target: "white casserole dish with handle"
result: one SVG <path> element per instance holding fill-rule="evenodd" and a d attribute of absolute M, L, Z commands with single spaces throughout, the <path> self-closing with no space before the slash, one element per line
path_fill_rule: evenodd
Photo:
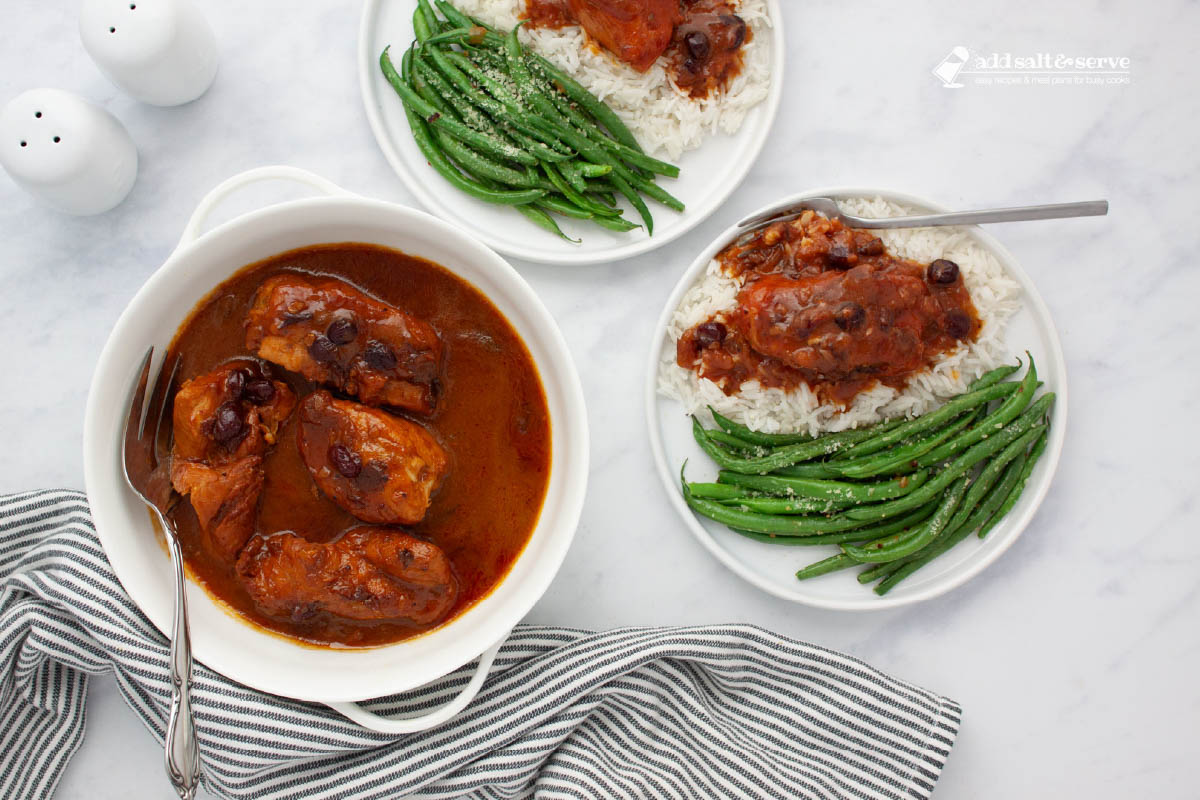
<path fill-rule="evenodd" d="M 267 693 L 326 704 L 374 731 L 404 733 L 438 725 L 462 710 L 482 685 L 501 642 L 548 588 L 574 536 L 585 494 L 588 465 L 588 437 L 583 392 L 574 364 L 555 321 L 528 285 L 507 262 L 459 228 L 415 209 L 354 195 L 317 176 L 291 167 L 263 167 L 228 179 L 201 201 L 175 250 L 142 287 L 119 318 L 100 357 L 88 397 L 84 429 L 85 484 L 97 533 L 119 580 L 139 608 L 162 633 L 169 630 L 172 605 L 171 566 L 142 503 L 125 484 L 119 457 L 129 387 L 147 346 L 154 345 L 160 359 L 179 326 L 204 295 L 240 268 L 281 252 L 323 243 L 360 242 L 385 246 L 435 262 L 474 285 L 496 305 L 524 340 L 541 375 L 551 422 L 551 471 L 546 497 L 536 528 L 507 576 L 488 595 L 446 625 L 411 639 L 368 649 L 317 648 L 259 628 L 231 612 L 190 579 L 187 588 L 194 659 L 233 680 Z M 385 720 L 359 708 L 354 702 L 413 689 L 444 676 L 479 658 L 474 678 L 452 702 L 414 719 Z M 246 185 L 267 180 L 301 181 L 324 194 L 254 210 L 202 233 L 207 216 L 226 196 Z"/>

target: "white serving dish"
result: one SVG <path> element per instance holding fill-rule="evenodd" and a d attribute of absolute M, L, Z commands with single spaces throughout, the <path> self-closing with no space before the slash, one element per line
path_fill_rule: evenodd
<path fill-rule="evenodd" d="M 565 232 L 583 241 L 574 245 L 532 225 L 514 210 L 479 201 L 455 189 L 428 164 L 414 142 L 401 102 L 382 74 L 378 63 L 381 51 L 390 44 L 395 64 L 414 38 L 411 18 L 414 5 L 386 0 L 368 0 L 364 5 L 358 44 L 359 79 L 368 120 L 385 157 L 410 190 L 426 208 L 443 219 L 458 222 L 468 219 L 477 238 L 502 253 L 529 261 L 576 265 L 612 262 L 652 251 L 682 236 L 718 209 L 744 179 L 767 140 L 782 94 L 785 49 L 782 14 L 778 0 L 766 0 L 773 27 L 771 33 L 771 84 L 767 98 L 748 113 L 742 126 L 734 136 L 712 135 L 698 149 L 688 152 L 675 162 L 682 169 L 679 179 L 660 181 L 664 187 L 688 206 L 681 214 L 649 201 L 655 222 L 655 234 L 649 237 L 643 229 L 619 234 L 588 224 L 555 217 Z M 625 216 L 637 222 L 637 214 L 627 209 Z"/>
<path fill-rule="evenodd" d="M 735 226 L 721 234 L 688 268 L 668 298 L 654 332 L 644 388 L 650 437 L 657 469 L 672 503 L 687 526 L 704 547 L 739 576 L 778 597 L 811 606 L 837 610 L 872 610 L 898 607 L 936 597 L 975 577 L 1012 545 L 1029 524 L 1047 493 L 1062 453 L 1068 406 L 1066 367 L 1059 338 L 1048 309 L 1028 275 L 998 241 L 978 227 L 967 228 L 995 257 L 1022 289 L 1022 308 L 1008 321 L 1004 338 L 1013 359 L 1031 351 L 1046 389 L 1057 393 L 1047 447 L 1017 505 L 982 541 L 973 535 L 880 598 L 855 580 L 856 570 L 845 570 L 798 582 L 794 575 L 799 568 L 837 552 L 833 546 L 804 547 L 775 545 L 742 537 L 722 525 L 694 514 L 684 502 L 679 487 L 680 465 L 687 459 L 689 481 L 714 480 L 718 470 L 693 441 L 690 422 L 677 402 L 657 394 L 657 371 L 665 347 L 672 347 L 666 336 L 666 326 L 685 292 L 695 284 L 716 254 L 741 233 Z M 761 213 L 810 197 L 879 197 L 933 213 L 949 210 L 924 199 L 896 191 L 835 187 L 816 189 L 788 197 L 754 212 Z"/>
<path fill-rule="evenodd" d="M 588 470 L 588 437 L 583 393 L 573 362 L 554 320 L 526 282 L 505 261 L 461 229 L 410 208 L 353 195 L 311 174 L 285 167 L 265 167 L 227 180 L 202 201 L 176 249 L 138 292 L 118 320 L 101 355 L 88 398 L 84 431 L 85 482 L 96 530 L 117 576 L 134 601 L 160 631 L 168 632 L 172 610 L 171 565 L 153 530 L 145 507 L 124 482 L 120 458 L 125 406 L 131 381 L 148 344 L 160 359 L 175 331 L 200 299 L 240 267 L 290 249 L 323 243 L 366 242 L 394 248 L 436 262 L 475 285 L 502 311 L 528 346 L 543 381 L 552 427 L 551 475 L 543 510 L 530 540 L 504 580 L 489 595 L 448 624 L 410 640 L 369 649 L 314 648 L 254 626 L 224 608 L 193 581 L 187 585 L 195 660 L 236 681 L 271 694 L 335 705 L 338 710 L 375 729 L 398 732 L 430 726 L 462 708 L 481 684 L 498 646 L 550 585 L 572 540 L 583 504 Z M 485 653 L 474 681 L 454 703 L 420 719 L 388 725 L 348 703 L 412 689 L 452 672 Z M 246 184 L 267 179 L 299 180 L 322 190 L 327 196 L 297 200 L 252 211 L 201 234 L 204 218 L 224 196 Z"/>

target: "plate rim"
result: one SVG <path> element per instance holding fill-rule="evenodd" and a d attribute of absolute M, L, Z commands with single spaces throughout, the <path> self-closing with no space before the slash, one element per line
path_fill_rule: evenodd
<path fill-rule="evenodd" d="M 676 478 L 667 460 L 657 416 L 661 399 L 657 392 L 657 374 L 668 323 L 683 295 L 715 255 L 741 230 L 735 222 L 708 245 L 682 274 L 669 295 L 654 328 L 646 370 L 644 393 L 646 420 L 655 466 L 672 507 L 707 551 L 738 576 L 773 596 L 811 607 L 839 611 L 877 611 L 910 605 L 938 597 L 967 583 L 1000 558 L 1024 532 L 1044 501 L 1057 471 L 1065 441 L 1068 404 L 1068 375 L 1060 336 L 1049 309 L 1036 286 L 1012 253 L 998 240 L 979 226 L 958 226 L 972 232 L 997 257 L 1005 271 L 1021 285 L 1023 302 L 1048 332 L 1049 357 L 1062 385 L 1054 388 L 1056 397 L 1051 433 L 1041 467 L 1041 478 L 1032 487 L 1032 501 L 1004 535 L 987 540 L 994 545 L 978 560 L 933 582 L 930 586 L 913 594 L 878 597 L 865 590 L 862 601 L 824 598 L 801 589 L 788 590 L 763 578 L 761 574 L 726 552 L 686 504 L 676 486 Z M 934 213 L 951 210 L 923 197 L 897 190 L 851 186 L 828 186 L 803 191 L 778 199 L 742 216 L 741 220 L 806 198 L 821 196 L 842 197 L 880 197 L 889 201 L 923 207 Z"/>
<path fill-rule="evenodd" d="M 759 158 L 773 128 L 781 104 L 783 84 L 782 75 L 786 67 L 783 18 L 780 0 L 765 0 L 772 23 L 772 78 L 766 98 L 750 112 L 765 110 L 766 118 L 751 143 L 747 157 L 732 175 L 725 190 L 714 195 L 708 203 L 694 210 L 690 207 L 679 217 L 684 221 L 664 233 L 605 249 L 589 251 L 585 243 L 576 250 L 555 254 L 543 249 L 524 248 L 499 240 L 477 227 L 472 227 L 472 234 L 489 247 L 506 256 L 536 263 L 560 265 L 590 265 L 617 262 L 655 251 L 690 232 L 723 207 L 744 181 Z M 375 79 L 377 56 L 372 55 L 370 44 L 384 0 L 365 0 L 359 26 L 357 62 L 361 98 L 374 139 L 392 170 L 428 212 L 452 224 L 458 224 L 456 214 L 439 200 L 410 169 L 388 135 L 383 121 Z"/>

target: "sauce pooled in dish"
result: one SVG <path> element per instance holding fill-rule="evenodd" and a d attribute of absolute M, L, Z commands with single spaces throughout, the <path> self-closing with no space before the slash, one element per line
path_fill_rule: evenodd
<path fill-rule="evenodd" d="M 926 264 L 890 255 L 879 238 L 867 231 L 847 229 L 840 223 L 807 210 L 798 220 L 775 223 L 726 248 L 717 257 L 726 274 L 744 278 L 735 309 L 722 312 L 684 332 L 677 343 L 677 364 L 717 383 L 726 394 L 735 394 L 746 381 L 757 380 L 762 386 L 792 389 L 805 382 L 824 400 L 846 407 L 858 394 L 879 382 L 898 389 L 944 354 L 977 337 L 981 324 L 956 264 L 942 258 Z"/>

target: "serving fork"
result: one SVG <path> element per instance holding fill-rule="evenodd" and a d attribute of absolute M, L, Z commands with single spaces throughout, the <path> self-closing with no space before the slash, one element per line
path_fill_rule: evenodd
<path fill-rule="evenodd" d="M 200 758 L 190 699 L 192 660 L 186 600 L 182 550 L 170 512 L 179 497 L 173 493 L 168 472 L 170 428 L 163 423 L 170 409 L 171 390 L 179 367 L 178 358 L 167 371 L 165 358 L 151 389 L 148 407 L 146 395 L 154 348 L 149 347 L 131 389 L 122 449 L 123 466 L 127 482 L 146 504 L 164 532 L 173 565 L 174 600 L 169 662 L 172 696 L 165 737 L 165 756 L 167 773 L 179 797 L 185 800 L 193 800 L 200 782 Z"/>
<path fill-rule="evenodd" d="M 837 219 L 849 228 L 870 229 L 882 229 L 977 224 L 1106 215 L 1109 203 L 1105 200 L 928 214 L 885 218 L 867 218 L 842 212 L 834 199 L 827 197 L 816 197 L 798 201 L 779 208 L 749 217 L 737 225 L 748 232 L 774 223 L 797 218 L 806 210 L 812 210 L 831 220 Z"/>

